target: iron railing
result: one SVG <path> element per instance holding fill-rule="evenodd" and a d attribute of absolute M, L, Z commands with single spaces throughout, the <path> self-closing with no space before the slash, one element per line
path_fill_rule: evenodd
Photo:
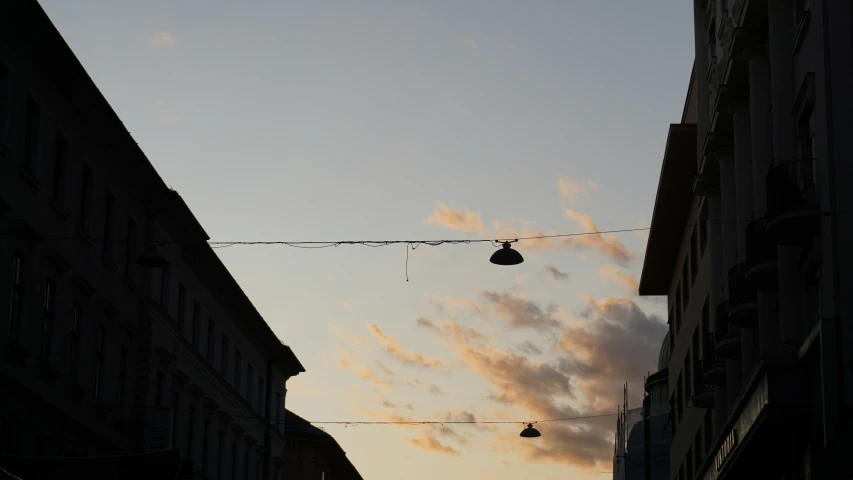
<path fill-rule="evenodd" d="M 768 216 L 799 208 L 817 208 L 818 202 L 816 192 L 815 171 L 816 159 L 800 159 L 779 164 L 773 167 L 767 175 L 767 196 Z"/>
<path fill-rule="evenodd" d="M 711 333 L 711 336 L 715 345 L 726 339 L 739 336 L 739 329 L 734 325 L 729 322 L 728 318 L 729 302 L 724 301 L 716 306 L 716 322 L 715 331 Z"/>
<path fill-rule="evenodd" d="M 776 260 L 777 254 L 777 246 L 771 240 L 767 234 L 765 228 L 765 218 L 761 217 L 754 220 L 746 226 L 746 250 L 745 254 L 747 267 L 751 267 L 766 262 Z"/>

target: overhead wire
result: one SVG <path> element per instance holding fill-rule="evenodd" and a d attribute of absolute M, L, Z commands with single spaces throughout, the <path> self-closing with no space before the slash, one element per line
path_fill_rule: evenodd
<path fill-rule="evenodd" d="M 337 247 L 343 245 L 359 245 L 371 247 L 381 247 L 398 244 L 406 244 L 414 250 L 420 245 L 437 246 L 448 244 L 457 244 L 490 243 L 496 247 L 505 242 L 518 242 L 525 241 L 627 233 L 647 231 L 652 230 L 650 226 L 645 227 L 603 230 L 544 235 L 516 236 L 507 237 L 503 240 L 490 238 L 462 239 L 408 240 L 357 240 L 311 241 L 261 240 L 233 241 L 205 241 L 213 248 L 226 248 L 234 246 L 248 246 L 281 245 L 296 248 L 324 248 Z M 42 235 L 34 234 L 34 236 L 44 239 L 82 240 L 90 242 L 103 241 L 107 240 L 112 243 L 147 243 L 137 240 L 96 238 L 83 235 Z M 754 219 L 714 222 L 709 221 L 687 224 L 684 228 L 691 228 L 703 225 L 707 226 L 732 224 L 751 223 Z M 152 241 L 152 245 L 160 246 L 171 245 L 188 245 L 194 243 L 183 241 Z M 14 231 L 1 231 L 0 235 L 7 236 L 25 236 L 29 233 Z M 830 216 L 846 214 L 851 212 L 843 211 L 839 212 L 821 212 L 821 216 Z"/>

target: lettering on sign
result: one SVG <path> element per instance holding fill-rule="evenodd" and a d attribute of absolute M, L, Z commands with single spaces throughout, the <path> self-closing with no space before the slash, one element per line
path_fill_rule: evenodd
<path fill-rule="evenodd" d="M 718 471 L 721 469 L 729 455 L 732 453 L 737 444 L 737 440 L 736 429 L 732 429 L 724 441 L 715 457 L 715 464 Z"/>

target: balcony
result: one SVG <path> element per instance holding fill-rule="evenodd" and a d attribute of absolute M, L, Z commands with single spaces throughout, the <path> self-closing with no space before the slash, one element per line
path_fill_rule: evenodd
<path fill-rule="evenodd" d="M 708 383 L 714 385 L 725 385 L 726 381 L 726 364 L 724 359 L 717 355 L 702 360 L 701 365 L 702 378 L 704 383 Z"/>
<path fill-rule="evenodd" d="M 774 292 L 778 290 L 777 247 L 771 240 L 767 234 L 765 228 L 766 219 L 762 217 L 754 220 L 746 226 L 746 263 L 744 275 L 747 285 L 760 291 Z"/>
<path fill-rule="evenodd" d="M 817 235 L 820 229 L 819 218 L 820 213 L 815 178 L 815 167 L 816 163 L 814 159 L 803 159 L 780 164 L 773 167 L 767 177 L 768 212 L 765 228 L 768 236 L 778 245 L 799 246 L 809 242 L 813 236 Z"/>
<path fill-rule="evenodd" d="M 728 315 L 729 323 L 742 327 L 753 327 L 757 326 L 757 310 L 758 306 L 756 290 L 745 281 L 745 274 L 748 264 L 744 261 L 733 266 L 728 273 L 729 290 L 728 309 Z"/>
<path fill-rule="evenodd" d="M 700 408 L 713 408 L 715 404 L 714 388 L 716 387 L 712 384 L 703 382 L 697 389 L 697 391 L 693 396 L 691 400 L 694 406 Z"/>
<path fill-rule="evenodd" d="M 741 350 L 741 341 L 739 328 L 729 322 L 728 315 L 728 302 L 724 301 L 719 304 L 716 308 L 716 331 L 711 334 L 716 354 L 723 359 L 736 359 L 740 358 Z"/>

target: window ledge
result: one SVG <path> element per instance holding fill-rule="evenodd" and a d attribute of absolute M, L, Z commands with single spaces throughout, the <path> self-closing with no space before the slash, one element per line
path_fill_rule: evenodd
<path fill-rule="evenodd" d="M 67 221 L 70 216 L 70 214 L 55 198 L 51 200 L 51 207 L 63 220 Z"/>
<path fill-rule="evenodd" d="M 798 55 L 799 50 L 801 46 L 808 28 L 810 21 L 811 12 L 809 10 L 805 10 L 802 14 L 799 20 L 793 42 L 792 47 L 792 53 L 794 56 Z"/>
<path fill-rule="evenodd" d="M 32 173 L 28 171 L 25 167 L 19 167 L 19 175 L 35 190 L 39 190 L 42 185 Z"/>

